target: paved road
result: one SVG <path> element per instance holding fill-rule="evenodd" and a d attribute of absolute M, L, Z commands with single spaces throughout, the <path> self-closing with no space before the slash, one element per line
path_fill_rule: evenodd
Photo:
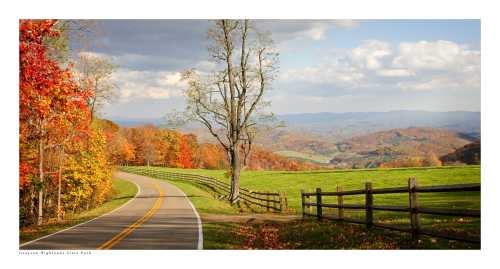
<path fill-rule="evenodd" d="M 139 188 L 138 194 L 126 204 L 110 213 L 60 232 L 21 245 L 19 249 L 202 249 L 203 241 L 201 222 L 198 214 L 184 193 L 176 187 L 164 181 L 142 176 L 122 172 L 118 172 L 114 175 L 118 178 L 128 180 L 136 184 Z"/>

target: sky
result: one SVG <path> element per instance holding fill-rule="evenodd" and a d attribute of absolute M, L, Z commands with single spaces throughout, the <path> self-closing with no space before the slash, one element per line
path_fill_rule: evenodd
<path fill-rule="evenodd" d="M 481 44 L 480 43 L 480 20 L 294 20 L 259 20 L 253 22 L 260 31 L 270 32 L 279 55 L 279 73 L 266 97 L 271 103 L 270 111 L 278 114 L 329 112 L 361 112 L 403 110 L 449 111 L 480 111 Z M 183 70 L 193 68 L 208 73 L 214 66 L 209 57 L 207 33 L 213 22 L 204 20 L 103 20 L 98 22 L 101 32 L 93 47 L 86 52 L 109 58 L 118 66 L 111 79 L 119 89 L 116 99 L 103 107 L 101 114 L 108 118 L 132 119 L 159 118 L 175 109 L 179 111 L 184 108 L 183 90 L 186 86 L 180 75 Z"/>

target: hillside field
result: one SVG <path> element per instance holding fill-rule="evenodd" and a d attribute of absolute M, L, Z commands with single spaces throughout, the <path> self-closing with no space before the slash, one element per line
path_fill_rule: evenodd
<path fill-rule="evenodd" d="M 303 161 L 308 161 L 313 163 L 324 164 L 328 164 L 331 158 L 330 157 L 321 155 L 304 153 L 296 151 L 290 150 L 285 150 L 281 151 L 276 151 L 273 153 L 283 156 L 287 157 L 291 159 L 295 159 Z"/>

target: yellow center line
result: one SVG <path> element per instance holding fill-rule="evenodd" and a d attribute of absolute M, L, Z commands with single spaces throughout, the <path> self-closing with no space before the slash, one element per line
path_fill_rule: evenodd
<path fill-rule="evenodd" d="M 156 201 L 152 208 L 150 208 L 146 214 L 138 220 L 123 230 L 118 234 L 97 248 L 101 250 L 111 249 L 113 246 L 133 232 L 136 228 L 140 227 L 143 223 L 153 216 L 156 212 L 161 206 L 163 201 L 163 190 L 157 185 L 159 184 L 154 183 L 154 187 L 156 188 L 159 193 L 159 197 Z"/>

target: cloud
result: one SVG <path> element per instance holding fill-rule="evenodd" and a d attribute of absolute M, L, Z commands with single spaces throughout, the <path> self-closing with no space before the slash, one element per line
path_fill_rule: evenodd
<path fill-rule="evenodd" d="M 253 22 L 258 30 L 259 29 L 271 32 L 274 40 L 279 43 L 294 40 L 311 40 L 315 41 L 324 39 L 328 30 L 334 25 L 334 21 L 304 20 L 258 20 Z"/>
<path fill-rule="evenodd" d="M 360 25 L 359 21 L 354 20 L 350 19 L 344 19 L 340 20 L 334 20 L 335 26 L 342 28 L 354 28 L 359 26 Z"/>
<path fill-rule="evenodd" d="M 118 87 L 118 102 L 123 103 L 129 102 L 135 99 L 169 99 L 169 98 L 182 96 L 185 84 L 181 79 L 181 75 L 179 72 L 161 71 L 141 71 L 119 68 L 112 76 L 112 80 Z"/>
<path fill-rule="evenodd" d="M 476 51 L 468 50 L 466 46 L 460 45 L 450 41 L 440 40 L 435 42 L 421 41 L 414 43 L 404 42 L 399 45 L 399 55 L 393 59 L 393 65 L 397 67 L 406 67 L 418 70 L 443 70 L 460 69 L 466 67 L 475 66 L 480 64 L 480 52 Z"/>
<path fill-rule="evenodd" d="M 383 65 L 382 61 L 388 56 L 392 55 L 392 51 L 388 43 L 376 40 L 368 40 L 370 41 L 365 41 L 362 45 L 353 49 L 349 53 L 349 57 L 352 63 L 356 65 L 361 68 L 372 69 L 380 69 Z"/>
<path fill-rule="evenodd" d="M 78 52 L 78 57 L 82 57 L 97 58 L 109 58 L 109 56 L 105 54 L 101 53 L 94 52 L 88 51 L 80 51 L 82 52 Z"/>
<path fill-rule="evenodd" d="M 302 68 L 284 70 L 280 78 L 282 84 L 286 86 L 297 85 L 303 85 L 308 88 L 295 87 L 294 92 L 302 90 L 303 94 L 327 96 L 329 90 L 333 96 L 337 91 L 345 94 L 345 90 L 362 90 L 381 91 L 392 90 L 433 91 L 456 90 L 480 90 L 480 51 L 470 50 L 467 46 L 444 40 L 430 41 L 406 42 L 394 45 L 378 40 L 363 41 L 359 46 L 352 49 L 340 51 L 325 57 L 325 61 L 316 65 Z M 310 90 L 322 88 L 322 90 Z"/>
<path fill-rule="evenodd" d="M 321 40 L 325 38 L 326 31 L 327 31 L 329 27 L 327 24 L 321 23 L 315 23 L 317 24 L 312 24 L 311 27 L 302 31 L 295 33 L 298 37 L 303 37 L 308 38 L 312 40 Z"/>
<path fill-rule="evenodd" d="M 414 76 L 415 74 L 415 73 L 407 69 L 381 69 L 377 71 L 377 73 L 378 75 L 384 77 L 403 77 Z"/>

